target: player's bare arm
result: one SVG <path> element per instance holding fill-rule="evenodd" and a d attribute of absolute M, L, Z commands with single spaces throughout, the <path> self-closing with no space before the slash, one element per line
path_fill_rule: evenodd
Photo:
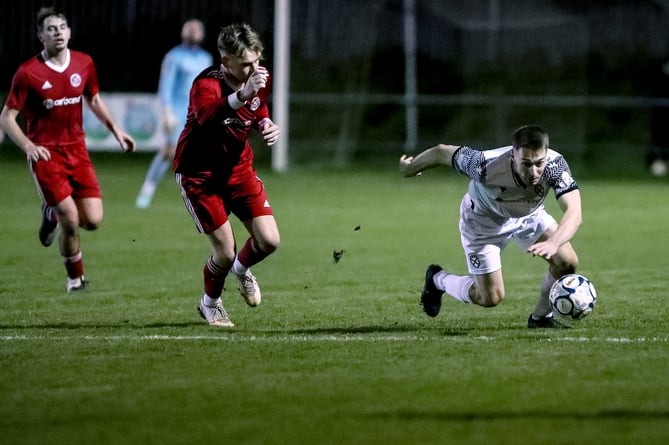
<path fill-rule="evenodd" d="M 10 109 L 4 106 L 0 116 L 0 126 L 5 132 L 26 154 L 27 158 L 35 162 L 42 160 L 48 160 L 51 158 L 51 154 L 47 148 L 40 145 L 36 145 L 28 138 L 19 125 L 16 120 L 20 110 Z"/>
<path fill-rule="evenodd" d="M 411 177 L 416 175 L 429 168 L 435 167 L 440 165 L 451 166 L 453 154 L 460 147 L 452 145 L 439 144 L 422 152 L 414 157 L 405 155 L 401 156 L 399 165 L 400 173 L 405 177 Z"/>
<path fill-rule="evenodd" d="M 536 243 L 529 248 L 528 252 L 546 259 L 552 258 L 557 252 L 560 246 L 572 239 L 582 222 L 582 213 L 580 191 L 576 189 L 561 196 L 558 200 L 558 204 L 564 213 L 557 226 L 556 230 L 548 235 L 547 239 Z"/>
<path fill-rule="evenodd" d="M 123 151 L 133 152 L 135 149 L 136 144 L 133 138 L 118 127 L 112 117 L 106 105 L 98 93 L 90 98 L 87 98 L 87 102 L 93 112 L 100 121 L 105 124 L 115 137 L 119 143 Z"/>

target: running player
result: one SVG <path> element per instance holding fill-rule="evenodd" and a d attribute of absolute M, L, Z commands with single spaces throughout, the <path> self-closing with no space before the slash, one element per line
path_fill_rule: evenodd
<path fill-rule="evenodd" d="M 547 261 L 550 267 L 541 284 L 539 299 L 527 322 L 528 328 L 558 328 L 564 326 L 554 320 L 548 298 L 551 285 L 561 276 L 575 271 L 578 264 L 578 258 L 570 242 L 582 222 L 580 191 L 563 156 L 550 149 L 548 135 L 539 126 L 529 125 L 520 128 L 513 134 L 513 145 L 481 152 L 468 147 L 440 144 L 428 149 L 414 157 L 402 155 L 399 165 L 400 173 L 406 177 L 414 176 L 428 168 L 441 165 L 452 166 L 457 172 L 470 177 L 469 189 L 462 199 L 460 210 L 460 226 L 461 239 L 470 275 L 460 276 L 447 272 L 434 263 L 427 268 L 421 300 L 425 312 L 432 317 L 438 316 L 444 291 L 459 301 L 487 307 L 496 306 L 504 300 L 505 292 L 501 261 L 501 251 L 511 239 L 526 251 Z M 544 209 L 544 201 L 552 188 L 563 213 L 559 223 Z"/>
<path fill-rule="evenodd" d="M 201 315 L 211 326 L 234 326 L 223 306 L 221 298 L 225 280 L 230 272 L 239 280 L 239 290 L 248 305 L 253 307 L 261 302 L 261 293 L 255 277 L 249 268 L 258 263 L 274 252 L 280 243 L 279 232 L 262 181 L 257 177 L 253 164 L 254 155 L 248 140 L 249 133 L 255 129 L 261 134 L 267 145 L 275 144 L 281 130 L 270 118 L 267 103 L 269 92 L 269 71 L 260 65 L 263 46 L 258 34 L 245 24 L 234 24 L 221 29 L 217 42 L 221 64 L 207 69 L 196 78 L 191 89 L 186 125 L 179 139 L 173 165 L 186 207 L 194 221 L 199 232 L 207 235 L 213 252 L 204 265 L 204 292 L 198 308 Z M 234 235 L 228 216 L 233 212 L 243 223 L 250 235 L 237 255 Z"/>
<path fill-rule="evenodd" d="M 82 126 L 82 98 L 86 101 L 95 115 L 113 133 L 123 151 L 134 151 L 136 141 L 117 126 L 100 95 L 96 69 L 90 56 L 84 53 L 68 49 L 71 32 L 65 16 L 52 8 L 42 8 L 37 15 L 37 32 L 44 49 L 36 56 L 21 65 L 14 76 L 9 94 L 0 116 L 0 125 L 11 139 L 26 153 L 29 168 L 42 201 L 42 222 L 39 232 L 39 240 L 45 247 L 52 244 L 57 226 L 61 227 L 59 242 L 68 277 L 66 287 L 67 292 L 83 289 L 85 284 L 79 229 L 94 230 L 99 226 L 103 218 L 102 193 L 85 144 L 85 136 Z M 26 132 L 19 126 L 17 119 L 20 112 L 25 114 Z"/>

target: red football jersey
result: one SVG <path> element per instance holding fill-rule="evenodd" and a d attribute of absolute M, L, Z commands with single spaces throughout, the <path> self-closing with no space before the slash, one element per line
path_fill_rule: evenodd
<path fill-rule="evenodd" d="M 69 61 L 61 67 L 46 61 L 42 52 L 21 65 L 14 76 L 6 103 L 7 108 L 24 111 L 26 121 L 26 134 L 33 143 L 43 145 L 59 144 L 64 145 L 83 141 L 85 137 L 82 122 L 82 103 L 84 96 L 91 97 L 99 92 L 99 87 L 96 69 L 90 56 L 84 53 L 68 49 Z"/>
<path fill-rule="evenodd" d="M 225 81 L 219 67 L 210 67 L 201 73 L 194 81 L 191 90 L 186 124 L 179 138 L 173 166 L 176 172 L 188 175 L 206 172 L 213 172 L 226 175 L 231 183 L 252 171 L 253 151 L 247 139 L 252 128 L 257 128 L 262 119 L 270 118 L 267 103 L 270 87 L 269 78 L 265 88 L 261 89 L 255 97 L 248 101 L 239 110 L 234 110 L 227 102 L 228 96 L 235 92 Z"/>

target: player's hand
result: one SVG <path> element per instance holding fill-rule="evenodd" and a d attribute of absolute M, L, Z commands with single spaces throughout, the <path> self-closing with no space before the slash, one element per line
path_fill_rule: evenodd
<path fill-rule="evenodd" d="M 27 149 L 26 148 L 26 153 L 27 159 L 31 161 L 36 162 L 43 160 L 47 161 L 51 159 L 51 155 L 49 150 L 45 147 L 40 145 L 33 145 Z"/>
<path fill-rule="evenodd" d="M 254 71 L 252 72 L 246 82 L 242 87 L 240 91 L 241 99 L 245 101 L 251 99 L 256 96 L 259 90 L 266 87 L 267 80 L 269 76 L 267 69 L 263 67 L 259 67 Z"/>
<path fill-rule="evenodd" d="M 538 242 L 529 247 L 528 252 L 535 256 L 539 256 L 547 260 L 549 260 L 557 253 L 559 246 L 549 240 Z"/>
<path fill-rule="evenodd" d="M 261 127 L 260 130 L 264 140 L 268 146 L 271 146 L 277 141 L 280 134 L 280 127 L 272 122 L 272 121 L 267 118 Z"/>
<path fill-rule="evenodd" d="M 136 147 L 136 142 L 131 136 L 126 133 L 122 131 L 117 131 L 119 132 L 114 134 L 121 147 L 124 152 L 134 152 Z"/>
<path fill-rule="evenodd" d="M 170 134 L 176 129 L 177 123 L 177 119 L 172 110 L 167 108 L 164 113 L 164 118 L 163 125 L 165 133 Z"/>
<path fill-rule="evenodd" d="M 419 172 L 414 172 L 412 166 L 414 158 L 413 156 L 402 155 L 399 162 L 399 170 L 404 177 L 408 177 L 420 175 L 422 174 Z"/>

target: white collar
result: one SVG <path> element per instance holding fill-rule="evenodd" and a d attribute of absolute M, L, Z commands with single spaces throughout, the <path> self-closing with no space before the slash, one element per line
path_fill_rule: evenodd
<path fill-rule="evenodd" d="M 69 66 L 71 58 L 70 51 L 69 49 L 66 49 L 66 59 L 64 65 L 59 65 L 51 61 L 46 51 L 47 50 L 42 50 L 42 56 L 45 61 L 46 65 L 53 70 L 60 73 L 64 72 Z"/>

